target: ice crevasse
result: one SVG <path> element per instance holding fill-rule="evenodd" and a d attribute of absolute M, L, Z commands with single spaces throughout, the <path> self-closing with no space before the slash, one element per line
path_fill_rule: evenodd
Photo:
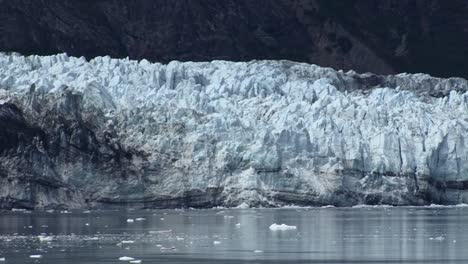
<path fill-rule="evenodd" d="M 61 54 L 52 56 L 23 56 L 15 54 L 0 54 L 0 208 L 53 208 L 101 207 L 126 205 L 138 207 L 201 207 L 250 205 L 254 206 L 311 205 L 350 206 L 360 204 L 420 205 L 432 203 L 451 204 L 468 202 L 468 149 L 464 142 L 468 140 L 468 82 L 460 78 L 441 79 L 422 74 L 403 74 L 388 76 L 338 71 L 313 65 L 288 61 L 212 62 L 173 62 L 165 64 L 99 57 L 89 61 Z"/>

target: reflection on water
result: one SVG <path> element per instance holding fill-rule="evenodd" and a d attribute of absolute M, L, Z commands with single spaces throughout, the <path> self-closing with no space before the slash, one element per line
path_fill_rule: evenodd
<path fill-rule="evenodd" d="M 6 258 L 5 263 L 46 263 L 50 264 L 77 263 L 129 263 L 118 259 L 124 255 L 146 263 L 468 263 L 468 207 L 453 208 L 324 208 L 302 209 L 164 210 L 142 211 L 103 211 L 62 213 L 58 212 L 0 212 L 0 258 Z M 297 230 L 273 231 L 268 228 L 274 223 L 298 226 Z M 31 259 L 29 255 L 42 255 L 41 259 Z M 126 221 L 134 218 L 133 223 Z"/>

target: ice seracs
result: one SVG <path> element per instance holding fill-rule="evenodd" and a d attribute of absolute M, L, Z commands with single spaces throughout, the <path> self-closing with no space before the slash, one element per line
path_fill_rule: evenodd
<path fill-rule="evenodd" d="M 28 135 L 3 152 L 2 166 L 11 178 L 19 178 L 26 173 L 39 178 L 44 191 L 29 201 L 32 207 L 58 207 L 62 205 L 84 208 L 88 205 L 142 205 L 150 207 L 200 207 L 223 206 L 244 208 L 252 206 L 313 205 L 350 206 L 360 204 L 421 205 L 430 203 L 451 204 L 468 203 L 466 184 L 468 180 L 468 140 L 468 81 L 458 78 L 440 79 L 421 74 L 401 74 L 393 76 L 379 76 L 339 71 L 307 64 L 286 61 L 214 62 L 174 62 L 164 64 L 99 57 L 90 61 L 61 54 L 53 56 L 24 56 L 0 54 L 0 121 L 12 136 L 21 134 Z M 12 192 L 5 192 L 10 207 L 25 199 L 21 194 L 26 192 L 23 185 L 0 178 L 0 185 Z M 29 163 L 28 172 L 19 171 L 17 164 Z M 59 183 L 57 188 L 51 188 L 49 182 Z M 24 149 L 24 155 L 17 155 L 17 149 Z"/>

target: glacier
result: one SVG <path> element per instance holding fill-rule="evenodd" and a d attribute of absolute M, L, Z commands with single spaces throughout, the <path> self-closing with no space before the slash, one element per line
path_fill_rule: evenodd
<path fill-rule="evenodd" d="M 101 57 L 89 61 L 64 54 L 49 56 L 25 56 L 1 53 L 0 61 L 0 208 L 104 208 L 125 206 L 143 208 L 264 206 L 269 207 L 290 205 L 311 206 L 352 206 L 362 204 L 416 205 L 468 203 L 468 132 L 467 80 L 459 78 L 440 79 L 423 74 L 402 74 L 385 76 L 338 71 L 313 65 L 288 61 L 212 62 L 172 62 L 165 64 Z"/>

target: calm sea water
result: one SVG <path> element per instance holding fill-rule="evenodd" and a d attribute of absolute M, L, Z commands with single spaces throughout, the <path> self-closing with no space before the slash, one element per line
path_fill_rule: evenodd
<path fill-rule="evenodd" d="M 129 261 L 119 261 L 120 257 L 128 256 L 146 263 L 468 263 L 468 208 L 464 207 L 446 208 L 325 208 L 303 209 L 248 209 L 200 210 L 107 211 L 77 212 L 64 213 L 56 212 L 0 212 L 0 258 L 6 258 L 5 263 L 89 264 L 93 263 L 129 263 Z M 274 223 L 296 226 L 297 230 L 273 231 L 268 228 Z M 29 255 L 41 255 L 40 259 L 32 259 Z M 126 221 L 133 218 L 133 223 Z"/>

